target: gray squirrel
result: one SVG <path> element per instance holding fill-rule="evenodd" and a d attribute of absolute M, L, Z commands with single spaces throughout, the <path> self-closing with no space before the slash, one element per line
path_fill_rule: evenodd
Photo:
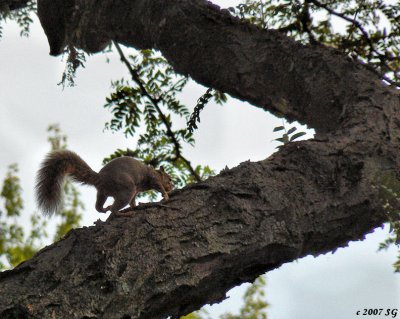
<path fill-rule="evenodd" d="M 87 163 L 76 153 L 66 150 L 61 150 L 49 153 L 42 163 L 37 175 L 36 184 L 36 197 L 39 209 L 41 209 L 45 215 L 51 215 L 58 210 L 61 202 L 62 194 L 62 186 L 66 175 L 71 176 L 74 181 L 93 186 L 97 189 L 97 198 L 95 207 L 98 212 L 105 213 L 109 211 L 118 215 L 125 215 L 120 210 L 129 204 L 131 211 L 135 206 L 135 198 L 138 193 L 153 189 L 161 192 L 165 200 L 169 199 L 168 193 L 173 189 L 173 184 L 171 178 L 164 170 L 162 165 L 158 171 L 145 165 L 131 157 L 122 157 L 116 158 L 109 162 L 97 173 L 91 169 Z M 106 207 L 103 206 L 109 196 L 114 198 L 114 203 Z"/>

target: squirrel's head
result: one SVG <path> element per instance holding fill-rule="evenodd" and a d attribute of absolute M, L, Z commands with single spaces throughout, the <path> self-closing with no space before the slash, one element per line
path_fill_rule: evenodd
<path fill-rule="evenodd" d="M 169 174 L 166 173 L 163 166 L 160 166 L 160 169 L 156 171 L 159 174 L 161 182 L 163 186 L 167 193 L 169 193 L 174 187 L 174 185 L 171 178 Z"/>

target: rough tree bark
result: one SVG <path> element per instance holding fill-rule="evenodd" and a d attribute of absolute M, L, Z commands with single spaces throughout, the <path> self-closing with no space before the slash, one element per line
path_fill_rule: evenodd
<path fill-rule="evenodd" d="M 264 31 L 239 21 L 210 3 L 200 0 L 85 0 L 65 1 L 41 0 L 39 4 L 39 16 L 49 39 L 52 54 L 59 54 L 66 45 L 74 45 L 92 53 L 101 50 L 111 39 L 135 48 L 158 48 L 178 72 L 189 75 L 199 83 L 219 89 L 265 110 L 282 114 L 290 120 L 297 120 L 316 129 L 316 136 L 313 140 L 291 143 L 272 156 L 260 162 L 247 162 L 207 180 L 173 192 L 168 202 L 139 207 L 134 217 L 111 219 L 104 223 L 72 231 L 62 240 L 44 249 L 31 259 L 13 269 L 0 274 L 0 318 L 164 318 L 169 315 L 175 318 L 198 308 L 205 303 L 212 303 L 223 299 L 227 290 L 238 284 L 255 279 L 260 274 L 303 256 L 321 254 L 347 245 L 350 240 L 359 240 L 388 219 L 383 204 L 397 208 L 397 200 L 386 195 L 382 190 L 396 182 L 399 172 L 399 94 L 386 87 L 370 72 L 357 62 L 349 60 L 334 50 L 320 46 L 303 46 L 272 30 Z M 61 5 L 64 10 L 54 10 L 53 5 Z"/>
<path fill-rule="evenodd" d="M 26 7 L 28 3 L 29 0 L 0 0 L 0 14 L 1 12 L 2 11 L 7 12 L 11 10 L 14 10 Z"/>

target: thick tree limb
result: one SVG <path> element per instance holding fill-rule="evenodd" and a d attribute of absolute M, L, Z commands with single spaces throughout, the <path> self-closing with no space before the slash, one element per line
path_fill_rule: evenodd
<path fill-rule="evenodd" d="M 65 10 L 56 10 L 57 4 L 52 0 L 38 0 L 38 6 L 40 19 L 49 39 L 52 54 L 60 54 L 66 45 L 74 45 L 90 52 L 96 52 L 103 49 L 110 40 L 139 48 L 158 48 L 179 73 L 188 74 L 196 81 L 209 87 L 213 87 L 269 111 L 285 115 L 287 119 L 297 120 L 314 128 L 320 133 L 335 129 L 350 109 L 358 97 L 353 93 L 364 93 L 377 85 L 376 77 L 370 72 L 361 72 L 362 65 L 346 59 L 334 50 L 323 47 L 309 47 L 301 45 L 274 30 L 265 31 L 244 23 L 226 13 L 222 13 L 217 7 L 202 0 L 156 0 L 114 1 L 110 0 L 94 1 L 62 0 Z"/>
<path fill-rule="evenodd" d="M 278 112 L 316 128 L 318 136 L 313 140 L 289 144 L 270 158 L 256 163 L 246 162 L 211 179 L 173 192 L 169 202 L 139 207 L 133 218 L 116 218 L 92 227 L 74 230 L 63 240 L 44 249 L 33 258 L 12 270 L 0 274 L 0 318 L 163 318 L 169 315 L 175 317 L 196 309 L 205 303 L 221 300 L 228 289 L 240 283 L 252 280 L 262 273 L 303 256 L 321 254 L 347 245 L 348 241 L 360 239 L 387 220 L 383 204 L 398 210 L 398 200 L 384 193 L 384 189 L 397 182 L 399 171 L 399 96 L 380 83 L 372 73 L 328 48 L 302 46 L 276 32 L 256 29 L 232 18 L 210 4 L 197 0 L 76 1 L 65 1 L 73 10 L 59 18 L 65 22 L 59 43 L 78 46 L 92 52 L 99 50 L 110 40 L 141 48 L 159 48 L 178 71 L 189 75 L 200 83 L 217 88 L 269 111 Z M 49 0 L 41 0 L 39 4 L 43 26 L 47 28 L 44 17 Z M 51 49 L 55 55 L 63 49 L 62 45 Z"/>
<path fill-rule="evenodd" d="M 26 7 L 29 1 L 30 0 L 0 0 L 0 16 L 2 12 L 2 11 L 15 10 L 19 9 L 24 8 Z"/>

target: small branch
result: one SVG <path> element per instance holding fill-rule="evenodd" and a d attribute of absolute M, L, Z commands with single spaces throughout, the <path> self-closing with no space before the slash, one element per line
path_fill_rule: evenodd
<path fill-rule="evenodd" d="M 382 60 L 382 53 L 378 52 L 368 33 L 364 28 L 359 21 L 355 20 L 359 11 L 355 14 L 354 18 L 347 17 L 345 15 L 330 8 L 326 5 L 322 3 L 317 0 L 306 0 L 306 3 L 311 3 L 320 8 L 322 8 L 329 13 L 342 19 L 354 25 L 362 34 L 365 40 L 369 46 L 371 50 L 371 52 L 375 53 L 383 65 L 389 70 L 394 72 L 387 63 Z M 382 79 L 387 82 L 391 84 L 391 85 L 400 86 L 400 82 L 395 81 L 390 79 L 386 76 L 369 65 L 368 69 L 373 71 Z"/>
<path fill-rule="evenodd" d="M 152 97 L 143 84 L 137 72 L 132 67 L 130 63 L 123 53 L 122 49 L 118 43 L 114 41 L 114 44 L 120 56 L 121 61 L 126 65 L 132 77 L 132 79 L 139 87 L 143 96 L 147 97 L 151 102 L 154 106 L 159 114 L 161 119 L 167 130 L 167 134 L 171 139 L 174 146 L 176 157 L 181 159 L 186 165 L 190 172 L 197 181 L 201 181 L 200 177 L 192 166 L 189 160 L 184 157 L 181 152 L 181 146 L 174 133 L 165 115 L 162 111 L 158 104 L 159 99 L 156 99 Z"/>
<path fill-rule="evenodd" d="M 329 12 L 331 14 L 341 18 L 348 22 L 349 22 L 356 26 L 360 31 L 363 35 L 373 51 L 376 52 L 373 44 L 367 32 L 360 23 L 356 20 L 352 18 L 350 18 L 341 13 L 337 12 L 330 8 L 326 5 L 321 3 L 317 0 L 306 0 L 306 3 L 312 3 L 318 7 L 322 8 Z"/>

